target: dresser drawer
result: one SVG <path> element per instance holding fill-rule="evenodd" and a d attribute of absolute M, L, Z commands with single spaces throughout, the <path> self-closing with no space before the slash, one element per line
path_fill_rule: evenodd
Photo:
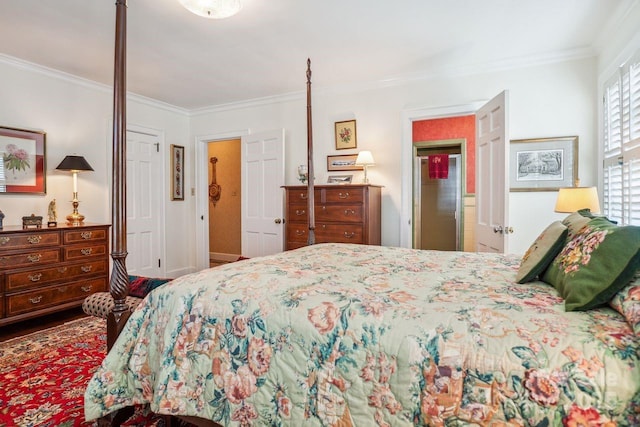
<path fill-rule="evenodd" d="M 78 279 L 87 276 L 99 274 L 106 275 L 107 271 L 107 262 L 103 259 L 93 259 L 85 262 L 62 266 L 55 266 L 33 270 L 6 274 L 5 279 L 5 291 L 7 292 L 43 286 L 59 280 L 68 280 Z"/>
<path fill-rule="evenodd" d="M 107 229 L 92 229 L 90 230 L 82 230 L 64 231 L 63 240 L 65 244 L 70 244 L 88 242 L 102 241 L 106 240 L 107 236 Z"/>
<path fill-rule="evenodd" d="M 305 187 L 301 189 L 297 189 L 289 191 L 288 196 L 290 203 L 294 203 L 305 204 L 308 202 L 308 191 Z M 320 201 L 321 195 L 321 190 L 317 189 L 314 192 L 314 200 L 316 203 Z"/>
<path fill-rule="evenodd" d="M 6 294 L 6 300 L 7 316 L 16 315 L 58 305 L 63 303 L 82 300 L 87 296 L 95 292 L 106 290 L 106 278 L 99 278 L 75 282 L 63 285 L 44 288 L 34 291 L 17 294 Z"/>
<path fill-rule="evenodd" d="M 315 215 L 316 221 L 349 222 L 362 222 L 363 218 L 363 208 L 362 204 L 324 205 L 316 206 Z"/>
<path fill-rule="evenodd" d="M 106 255 L 107 251 L 107 247 L 106 244 L 89 244 L 85 245 L 77 245 L 66 247 L 64 247 L 64 260 L 76 260 L 94 256 Z"/>
<path fill-rule="evenodd" d="M 57 245 L 60 245 L 60 233 L 56 232 L 34 232 L 32 233 L 18 233 L 0 236 L 0 251 L 7 250 L 12 250 L 34 248 Z"/>
<path fill-rule="evenodd" d="M 344 186 L 340 187 L 335 188 L 325 188 L 325 198 L 322 202 L 331 203 L 363 203 L 363 190 L 360 188 L 351 188 Z"/>
<path fill-rule="evenodd" d="M 300 223 L 287 222 L 286 227 L 286 238 L 287 242 L 297 242 L 306 243 L 308 239 L 308 226 L 306 222 Z"/>
<path fill-rule="evenodd" d="M 348 243 L 363 244 L 363 229 L 362 225 L 330 224 L 316 224 L 315 234 L 317 243 L 327 243 L 331 242 L 340 243 Z"/>
<path fill-rule="evenodd" d="M 57 248 L 53 249 L 47 249 L 4 255 L 0 255 L 0 268 L 4 269 L 11 268 L 17 268 L 41 265 L 53 263 L 61 261 L 60 250 Z"/>

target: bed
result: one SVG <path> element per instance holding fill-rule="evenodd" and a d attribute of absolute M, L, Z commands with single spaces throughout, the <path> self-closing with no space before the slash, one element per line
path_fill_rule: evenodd
<path fill-rule="evenodd" d="M 639 370 L 640 342 L 627 321 L 613 309 L 604 307 L 583 312 L 565 312 L 563 299 L 553 287 L 539 280 L 519 285 L 514 282 L 521 258 L 495 254 L 425 251 L 398 248 L 340 244 L 319 244 L 273 256 L 243 261 L 181 277 L 151 292 L 134 313 L 87 390 L 86 413 L 90 419 L 131 404 L 150 403 L 154 412 L 198 417 L 226 425 L 467 425 L 553 425 L 587 419 L 601 424 L 636 425 L 640 422 Z"/>
<path fill-rule="evenodd" d="M 130 315 L 127 297 L 124 144 L 124 80 L 117 47 L 114 98 L 113 271 L 109 288 L 115 304 L 108 318 L 109 353 L 87 386 L 85 397 L 85 417 L 115 423 L 114 413 L 134 405 L 149 405 L 153 412 L 180 417 L 201 425 L 247 426 L 251 425 L 366 426 L 549 425 L 640 426 L 640 277 L 640 228 L 618 226 L 587 212 L 577 212 L 548 226 L 523 257 L 499 254 L 427 251 L 402 248 L 341 244 L 313 244 L 314 216 L 309 217 L 309 246 L 276 255 L 245 260 L 180 277 L 151 291 Z M 307 71 L 309 176 L 313 176 L 310 103 L 310 67 Z M 117 1 L 117 24 L 125 16 L 123 0 Z M 309 179 L 309 196 L 313 195 L 313 179 Z M 314 213 L 312 196 L 308 211 Z"/>

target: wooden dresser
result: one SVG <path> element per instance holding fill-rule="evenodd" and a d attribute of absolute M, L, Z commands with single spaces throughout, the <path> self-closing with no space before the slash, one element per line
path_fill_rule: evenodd
<path fill-rule="evenodd" d="M 350 185 L 314 185 L 315 219 L 315 237 L 316 243 L 326 243 L 330 242 L 381 245 L 381 186 L 364 184 L 360 185 L 352 184 Z M 290 250 L 307 245 L 308 233 L 308 190 L 306 186 L 286 186 L 286 249 Z"/>
<path fill-rule="evenodd" d="M 53 228 L 27 229 L 17 226 L 4 227 L 0 232 L 0 326 L 30 318 L 81 305 L 85 297 L 95 292 L 106 290 L 108 285 L 109 251 L 108 245 L 109 225 L 86 224 L 82 226 L 59 225 Z"/>

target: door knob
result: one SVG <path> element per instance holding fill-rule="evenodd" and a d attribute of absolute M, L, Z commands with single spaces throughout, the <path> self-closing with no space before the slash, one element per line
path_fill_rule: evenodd
<path fill-rule="evenodd" d="M 495 233 L 502 233 L 503 231 L 503 227 L 501 226 L 496 226 L 496 228 L 495 226 L 493 230 L 494 232 Z"/>
<path fill-rule="evenodd" d="M 283 221 L 279 218 L 277 218 L 273 221 L 277 224 L 279 224 Z"/>

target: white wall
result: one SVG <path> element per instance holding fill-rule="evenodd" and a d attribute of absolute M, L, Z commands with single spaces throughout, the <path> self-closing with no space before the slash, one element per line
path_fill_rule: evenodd
<path fill-rule="evenodd" d="M 0 91 L 2 98 L 0 105 L 0 126 L 42 131 L 46 132 L 46 195 L 0 194 L 0 209 L 5 214 L 4 225 L 20 225 L 22 216 L 33 214 L 43 216 L 46 221 L 48 203 L 56 198 L 59 222 L 71 213 L 72 179 L 70 173 L 54 170 L 66 155 L 75 154 L 84 156 L 95 171 L 80 174 L 78 178 L 79 210 L 86 217 L 85 222 L 102 223 L 111 223 L 110 193 L 111 179 L 111 151 L 112 133 L 111 124 L 113 97 L 111 87 L 95 84 L 7 57 L 0 56 Z M 164 270 L 169 275 L 176 276 L 193 269 L 194 249 L 193 236 L 186 218 L 192 218 L 193 201 L 188 199 L 184 202 L 171 202 L 166 189 L 163 207 L 167 226 L 167 238 L 173 243 L 166 246 Z M 176 109 L 133 97 L 128 100 L 128 123 L 158 130 L 164 135 L 164 143 L 167 148 L 169 144 L 187 145 L 189 115 Z M 169 156 L 164 154 L 165 170 L 169 168 Z"/>
<path fill-rule="evenodd" d="M 479 100 L 487 100 L 506 88 L 510 93 L 511 139 L 577 135 L 580 139 L 579 169 L 582 184 L 595 184 L 596 86 L 596 63 L 594 57 L 517 69 L 462 76 L 443 76 L 380 87 L 322 89 L 321 76 L 315 76 L 312 100 L 314 139 L 314 165 L 317 183 L 326 183 L 326 156 L 330 154 L 350 154 L 362 149 L 372 150 L 377 163 L 369 172 L 370 182 L 384 186 L 382 208 L 382 245 L 400 245 L 401 195 L 401 146 L 402 112 L 417 108 L 439 108 L 472 103 Z M 276 103 L 237 105 L 199 112 L 191 118 L 191 136 L 230 132 L 249 128 L 253 131 L 286 128 L 286 184 L 296 184 L 296 165 L 306 162 L 306 99 L 303 92 L 298 96 Z M 553 212 L 556 193 L 538 193 L 511 193 L 511 224 L 517 232 L 512 236 L 511 251 L 522 254 L 543 228 L 557 216 Z M 335 151 L 334 146 L 334 121 L 357 119 L 358 149 Z M 361 173 L 355 172 L 354 180 L 361 180 Z"/>

